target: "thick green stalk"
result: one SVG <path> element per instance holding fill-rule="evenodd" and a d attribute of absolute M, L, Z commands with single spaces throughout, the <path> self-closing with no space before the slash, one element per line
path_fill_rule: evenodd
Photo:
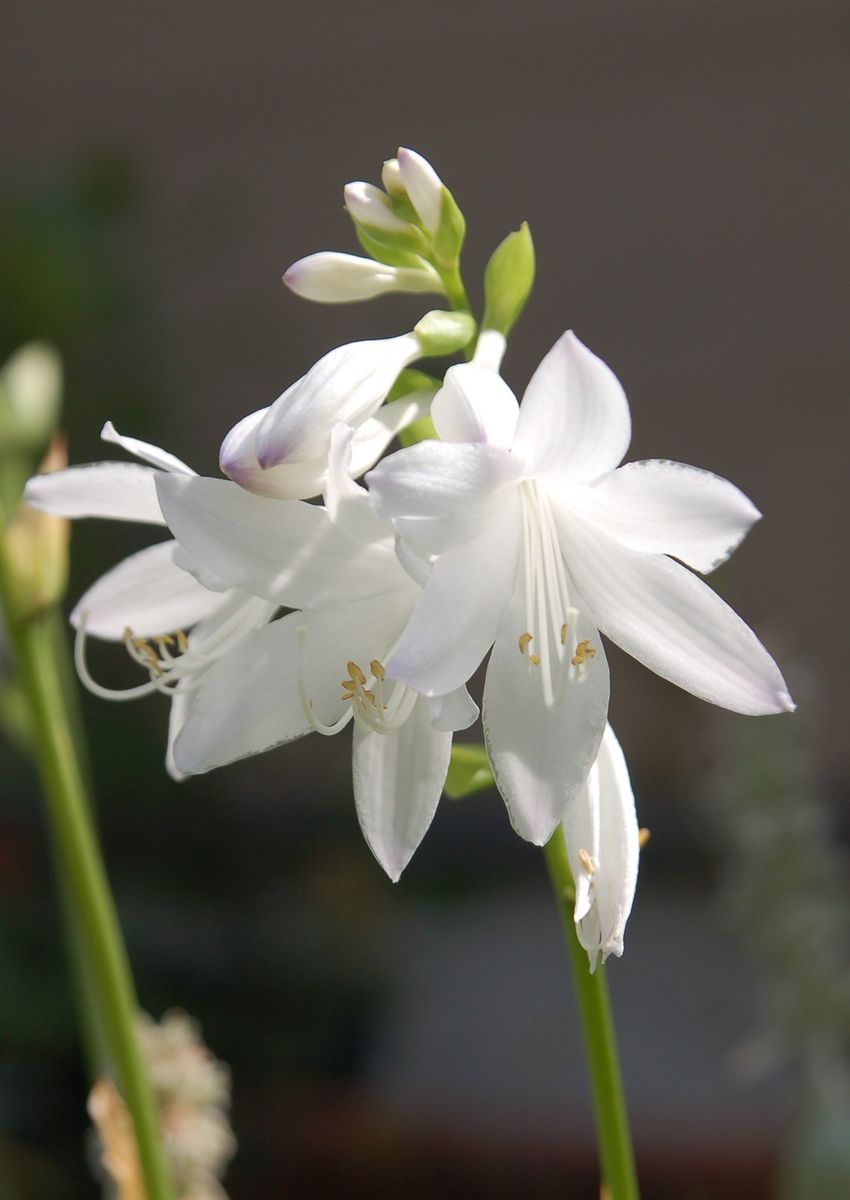
<path fill-rule="evenodd" d="M 624 1095 L 620 1073 L 614 1028 L 604 969 L 601 964 L 592 975 L 589 970 L 587 954 L 576 936 L 572 910 L 574 889 L 563 833 L 559 825 L 543 851 L 563 922 L 576 990 L 592 1094 L 602 1174 L 612 1200 L 639 1200 L 639 1190 Z"/>
<path fill-rule="evenodd" d="M 173 1196 L 164 1161 L 155 1104 L 135 1032 L 137 1003 L 127 957 L 101 856 L 90 818 L 89 805 L 62 692 L 49 613 L 34 617 L 21 617 L 12 569 L 0 535 L 0 596 L 21 685 L 32 712 L 34 747 L 45 792 L 56 851 L 63 863 L 64 890 L 77 911 L 75 924 L 90 983 L 104 1027 L 104 1034 L 121 1092 L 133 1120 L 147 1200 L 170 1200 Z"/>

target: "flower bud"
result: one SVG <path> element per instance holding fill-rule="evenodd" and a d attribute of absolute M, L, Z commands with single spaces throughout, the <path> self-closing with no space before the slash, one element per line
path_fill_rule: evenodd
<path fill-rule="evenodd" d="M 450 355 L 464 348 L 476 334 L 476 322 L 470 314 L 443 310 L 433 310 L 425 315 L 416 325 L 414 331 L 421 347 L 421 354 L 425 356 L 439 356 Z"/>
<path fill-rule="evenodd" d="M 415 151 L 403 147 L 398 149 L 398 173 L 404 189 L 425 229 L 432 235 L 437 232 L 441 217 L 442 197 L 444 186 L 441 180 L 428 161 Z"/>
<path fill-rule="evenodd" d="M 396 215 L 386 194 L 375 186 L 365 182 L 354 182 L 346 185 L 344 189 L 345 206 L 354 221 L 369 228 L 393 234 L 407 234 L 409 229 L 408 223 Z"/>
<path fill-rule="evenodd" d="M 358 256 L 332 252 L 321 252 L 303 258 L 289 267 L 283 278 L 284 283 L 294 292 L 303 298 L 319 302 L 334 303 L 365 300 L 390 292 L 443 292 L 443 286 L 439 276 L 430 265 L 422 261 L 420 267 L 397 267 Z"/>
<path fill-rule="evenodd" d="M 43 450 L 55 430 L 59 414 L 62 380 L 61 362 L 55 350 L 45 343 L 31 342 L 21 348 L 10 357 L 0 372 L 0 453 Z"/>
<path fill-rule="evenodd" d="M 507 337 L 524 307 L 534 281 L 535 269 L 534 248 L 528 224 L 523 222 L 520 229 L 508 235 L 496 249 L 488 262 L 484 277 L 485 311 L 482 328 L 494 330 Z"/>
<path fill-rule="evenodd" d="M 385 190 L 390 197 L 404 197 L 406 193 L 405 186 L 401 174 L 399 163 L 397 157 L 384 161 L 382 169 L 382 182 Z"/>

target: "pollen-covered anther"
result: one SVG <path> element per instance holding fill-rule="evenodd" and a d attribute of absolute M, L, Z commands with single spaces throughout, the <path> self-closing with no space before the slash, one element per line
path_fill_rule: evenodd
<path fill-rule="evenodd" d="M 651 831 L 645 827 L 640 827 L 638 834 L 638 844 L 641 849 L 645 847 L 650 840 L 651 836 Z"/>
<path fill-rule="evenodd" d="M 541 661 L 540 656 L 536 654 L 529 654 L 529 662 L 534 666 L 539 666 Z"/>
<path fill-rule="evenodd" d="M 585 872 L 591 876 L 598 870 L 598 864 L 586 849 L 580 848 L 576 854 Z"/>
<path fill-rule="evenodd" d="M 353 661 L 348 661 L 346 665 L 347 670 L 351 679 L 355 681 L 361 685 L 365 685 L 367 681 L 364 673 L 358 664 Z"/>
<path fill-rule="evenodd" d="M 566 644 L 567 634 L 568 630 L 568 626 L 566 622 L 563 622 L 560 628 L 560 643 L 562 646 Z"/>
<path fill-rule="evenodd" d="M 178 649 L 181 654 L 183 654 L 187 652 L 189 648 L 189 642 L 186 634 L 182 629 L 176 630 L 174 635 L 177 641 Z"/>
<path fill-rule="evenodd" d="M 595 657 L 597 652 L 591 645 L 589 640 L 585 639 L 577 643 L 575 653 L 571 660 L 571 664 L 578 667 L 583 665 L 589 660 Z"/>
<path fill-rule="evenodd" d="M 518 644 L 519 652 L 523 655 L 527 654 L 529 645 L 533 640 L 533 635 L 529 632 L 523 632 L 518 639 Z"/>
<path fill-rule="evenodd" d="M 376 680 L 383 681 L 385 677 L 385 669 L 382 663 L 376 659 L 372 659 L 370 663 L 370 671 Z"/>

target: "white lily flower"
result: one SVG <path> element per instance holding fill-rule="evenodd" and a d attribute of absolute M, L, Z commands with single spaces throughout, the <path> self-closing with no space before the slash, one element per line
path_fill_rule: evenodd
<path fill-rule="evenodd" d="M 444 293 L 444 287 L 438 274 L 431 265 L 421 259 L 421 266 L 396 267 L 355 255 L 333 252 L 319 252 L 300 259 L 289 267 L 283 277 L 283 282 L 296 294 L 313 302 L 338 303 L 366 300 L 392 292 L 421 293 Z"/>
<path fill-rule="evenodd" d="M 419 394 L 379 409 L 400 372 L 423 353 L 422 343 L 415 331 L 393 338 L 347 344 L 330 351 L 268 407 L 241 420 L 224 439 L 220 454 L 221 471 L 246 489 L 277 498 L 304 499 L 320 494 L 326 477 L 332 424 L 339 421 L 358 429 L 354 468 L 360 474 L 373 464 L 402 426 L 423 414 L 427 400 Z"/>
<path fill-rule="evenodd" d="M 325 508 L 300 502 L 261 498 L 224 481 L 160 474 L 157 483 L 161 504 L 171 529 L 189 554 L 215 575 L 271 604 L 300 609 L 247 636 L 216 662 L 201 681 L 191 713 L 174 747 L 177 764 L 185 773 L 197 773 L 273 747 L 315 731 L 330 736 L 354 721 L 353 770 L 355 800 L 360 823 L 371 850 L 393 880 L 397 880 L 431 823 L 448 770 L 452 731 L 472 724 L 479 712 L 463 687 L 431 699 L 390 678 L 383 665 L 408 620 L 421 590 L 395 557 L 392 528 L 373 514 L 366 491 L 351 480 L 348 465 L 353 438 L 351 428 L 337 425 L 333 433 Z"/>
<path fill-rule="evenodd" d="M 267 623 L 278 607 L 227 586 L 207 575 L 202 584 L 203 572 L 184 555 L 174 540 L 158 543 L 128 557 L 96 581 L 79 600 L 70 616 L 77 633 L 74 658 L 83 684 L 96 695 L 106 699 L 130 700 L 159 691 L 171 698 L 166 766 L 173 778 L 183 778 L 172 757 L 174 742 L 191 708 L 199 676 L 246 632 Z M 98 517 L 165 526 L 153 482 L 157 469 L 190 478 L 195 472 L 174 456 L 145 442 L 121 436 L 108 422 L 101 433 L 104 440 L 119 445 L 145 463 L 105 462 L 34 476 L 26 485 L 25 500 L 34 507 L 69 518 Z M 121 690 L 104 688 L 91 677 L 86 661 L 86 639 L 89 634 L 108 641 L 122 641 L 131 657 L 146 671 L 150 679 L 137 687 Z"/>
<path fill-rule="evenodd" d="M 639 830 L 631 784 L 625 757 L 610 725 L 606 726 L 597 756 L 584 784 L 567 806 L 562 825 L 576 891 L 574 917 L 579 942 L 588 953 L 591 972 L 610 955 L 622 956 L 625 926 L 632 907 L 637 881 L 639 857 Z"/>
<path fill-rule="evenodd" d="M 548 839 L 589 772 L 602 738 L 607 713 L 608 674 L 598 630 L 657 673 L 705 700 L 742 713 L 761 714 L 794 708 L 778 667 L 743 621 L 719 597 L 668 554 L 701 571 L 709 571 L 731 552 L 760 514 L 730 482 L 691 467 L 659 461 L 618 466 L 631 438 L 627 398 L 611 370 L 568 332 L 556 344 L 533 375 L 521 407 L 493 367 L 474 362 L 450 368 L 431 410 L 441 441 L 424 442 L 390 456 L 368 475 L 375 511 L 393 520 L 400 536 L 419 552 L 437 556 L 423 594 L 388 666 L 395 677 L 427 695 L 451 690 L 467 680 L 493 644 L 483 703 L 484 731 L 495 777 L 518 833 L 539 845 Z M 490 334 L 486 356 L 492 358 L 495 335 Z"/>

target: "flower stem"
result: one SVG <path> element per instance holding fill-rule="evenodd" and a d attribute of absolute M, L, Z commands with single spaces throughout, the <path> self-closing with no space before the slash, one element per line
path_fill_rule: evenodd
<path fill-rule="evenodd" d="M 639 1200 L 639 1190 L 617 1051 L 614 1027 L 604 970 L 600 964 L 592 975 L 589 970 L 587 954 L 576 936 L 572 910 L 574 887 L 563 833 L 560 825 L 544 848 L 544 854 L 563 923 L 576 991 L 591 1087 L 602 1175 L 612 1200 Z"/>
<path fill-rule="evenodd" d="M 46 796 L 53 839 L 62 867 L 63 890 L 76 911 L 75 929 L 79 936 L 78 949 L 84 959 L 90 985 L 103 1025 L 104 1037 L 125 1103 L 132 1117 L 146 1192 L 146 1200 L 170 1200 L 173 1195 L 163 1158 L 155 1104 L 135 1033 L 136 997 L 118 921 L 93 826 L 81 767 L 72 732 L 72 723 L 63 698 L 60 672 L 55 653 L 54 608 L 35 615 L 21 613 L 13 570 L 0 533 L 0 597 L 21 685 L 30 707 L 35 751 Z"/>

